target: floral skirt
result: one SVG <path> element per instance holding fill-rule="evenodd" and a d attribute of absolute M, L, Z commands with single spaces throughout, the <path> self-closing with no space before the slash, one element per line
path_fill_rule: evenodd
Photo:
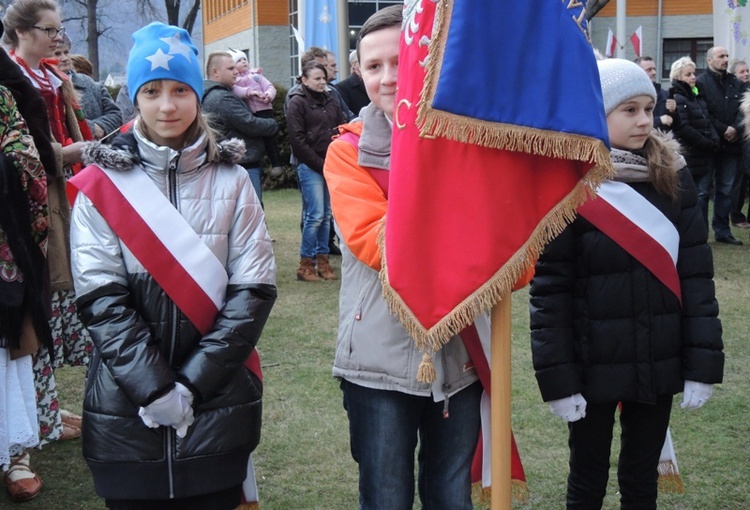
<path fill-rule="evenodd" d="M 75 303 L 75 293 L 72 289 L 52 292 L 52 318 L 50 322 L 54 346 L 54 360 L 53 369 L 64 365 L 77 366 L 88 365 L 92 348 L 92 342 L 89 334 L 79 319 Z"/>
<path fill-rule="evenodd" d="M 36 396 L 36 406 L 39 425 L 39 446 L 58 440 L 62 432 L 62 426 L 56 384 L 48 348 L 42 347 L 37 356 L 33 367 Z"/>

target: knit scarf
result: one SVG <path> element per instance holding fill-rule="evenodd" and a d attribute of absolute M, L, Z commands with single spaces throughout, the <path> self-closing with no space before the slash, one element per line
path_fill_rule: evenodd
<path fill-rule="evenodd" d="M 642 182 L 647 182 L 651 180 L 648 170 L 646 159 L 639 153 L 613 148 L 611 150 L 611 160 L 616 173 L 614 181 L 627 183 Z"/>
<path fill-rule="evenodd" d="M 47 185 L 45 172 L 34 146 L 30 144 L 31 138 L 22 126 L 18 111 L 9 107 L 10 92 L 3 88 L 0 92 L 0 170 L 0 346 L 18 349 L 24 321 L 29 315 L 38 339 L 51 348 L 52 340 L 48 322 L 50 310 L 46 254 L 48 216 L 47 205 Z"/>

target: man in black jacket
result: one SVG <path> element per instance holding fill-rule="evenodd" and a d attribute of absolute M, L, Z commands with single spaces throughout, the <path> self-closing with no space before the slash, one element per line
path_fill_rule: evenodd
<path fill-rule="evenodd" d="M 211 115 L 220 131 L 221 139 L 238 138 L 244 141 L 246 150 L 244 157 L 238 163 L 247 170 L 258 197 L 262 199 L 262 167 L 265 150 L 263 137 L 276 135 L 278 131 L 278 126 L 275 120 L 256 117 L 245 103 L 231 91 L 237 74 L 232 56 L 225 52 L 216 52 L 209 55 L 206 67 L 206 75 L 209 79 L 205 81 L 202 102 L 202 110 Z"/>
<path fill-rule="evenodd" d="M 716 154 L 714 161 L 715 189 L 712 225 L 716 241 L 734 245 L 742 245 L 742 242 L 733 237 L 728 223 L 732 207 L 738 197 L 741 180 L 741 123 L 742 119 L 739 109 L 743 89 L 742 84 L 735 76 L 727 72 L 729 57 L 728 52 L 724 47 L 711 47 L 707 52 L 707 70 L 697 78 L 698 87 L 703 93 L 715 127 L 721 138 L 721 148 Z M 699 200 L 708 196 L 711 183 L 711 172 L 698 183 Z"/>
<path fill-rule="evenodd" d="M 365 89 L 365 86 L 360 74 L 358 58 L 356 50 L 352 50 L 349 57 L 351 69 L 351 75 L 335 85 L 343 99 L 347 104 L 349 108 L 354 114 L 358 115 L 362 108 L 370 103 L 370 100 Z"/>

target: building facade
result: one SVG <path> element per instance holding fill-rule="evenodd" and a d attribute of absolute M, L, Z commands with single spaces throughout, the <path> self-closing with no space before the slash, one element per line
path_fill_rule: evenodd
<path fill-rule="evenodd" d="M 685 56 L 691 57 L 696 64 L 699 73 L 706 68 L 706 51 L 713 46 L 713 0 L 627 0 L 626 9 L 626 40 L 617 42 L 625 47 L 625 58 L 636 59 L 636 54 L 629 39 L 638 27 L 642 27 L 642 56 L 651 56 L 657 64 L 658 76 L 665 83 L 669 81 L 669 73 L 672 63 L 679 58 Z M 606 45 L 609 29 L 616 33 L 616 13 L 618 0 L 611 0 L 591 21 L 591 37 L 593 45 L 603 53 Z"/>
<path fill-rule="evenodd" d="M 202 9 L 203 49 L 204 59 L 211 53 L 217 51 L 225 51 L 229 48 L 246 52 L 251 67 L 262 67 L 264 76 L 275 83 L 287 84 L 289 80 L 290 34 L 288 4 L 282 0 L 204 0 Z"/>

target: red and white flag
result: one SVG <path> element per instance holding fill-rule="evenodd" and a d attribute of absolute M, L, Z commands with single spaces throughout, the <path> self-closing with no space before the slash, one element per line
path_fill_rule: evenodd
<path fill-rule="evenodd" d="M 642 26 L 639 26 L 631 36 L 630 35 L 630 40 L 633 46 L 635 53 L 637 57 L 642 57 Z"/>
<path fill-rule="evenodd" d="M 605 56 L 610 57 L 610 58 L 614 56 L 616 48 L 619 44 L 611 28 L 608 28 L 608 36 L 605 51 Z"/>

